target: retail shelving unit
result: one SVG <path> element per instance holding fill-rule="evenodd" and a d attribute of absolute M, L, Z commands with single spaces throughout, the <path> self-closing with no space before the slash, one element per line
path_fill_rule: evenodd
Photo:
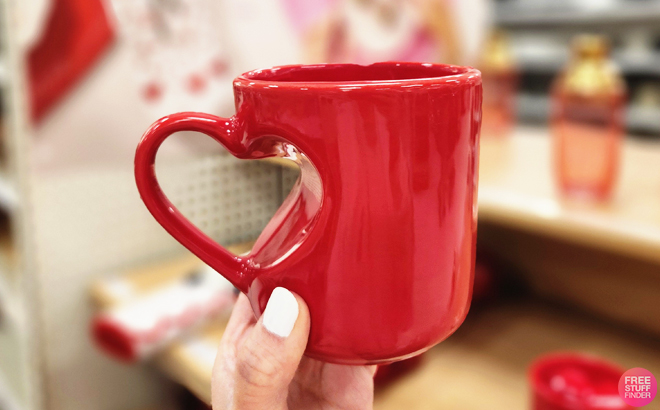
<path fill-rule="evenodd" d="M 549 130 L 542 128 L 518 128 L 510 139 L 495 139 L 482 138 L 479 201 L 479 221 L 501 223 L 516 228 L 547 235 L 558 239 L 622 254 L 660 264 L 660 142 L 631 140 L 624 144 L 621 173 L 612 203 L 592 204 L 562 199 L 557 190 L 554 176 L 553 149 Z"/>
<path fill-rule="evenodd" d="M 524 298 L 474 307 L 464 324 L 454 335 L 425 354 L 420 366 L 397 382 L 377 389 L 374 408 L 378 410 L 460 408 L 503 410 L 528 408 L 530 388 L 526 376 L 529 364 L 537 357 L 550 351 L 574 350 L 605 357 L 627 368 L 642 366 L 654 372 L 660 371 L 660 343 L 639 334 L 623 331 L 568 309 Z M 224 330 L 224 322 L 217 321 L 162 349 L 153 361 L 155 367 L 208 403 L 211 398 L 211 373 L 218 345 Z M 142 292 L 149 293 L 147 284 L 156 288 L 161 285 L 156 278 L 172 281 L 176 280 L 165 267 L 156 265 L 126 272 L 116 277 L 101 279 L 93 289 L 93 299 L 98 306 L 107 308 L 120 302 L 111 282 L 118 280 L 139 285 Z M 176 261 L 192 267 L 200 262 L 190 255 Z M 249 250 L 249 243 L 232 249 L 238 253 Z"/>
<path fill-rule="evenodd" d="M 509 139 L 482 139 L 479 202 L 479 247 L 490 251 L 517 268 L 537 294 L 594 312 L 601 317 L 660 336 L 660 306 L 657 302 L 660 298 L 660 142 L 627 138 L 623 146 L 620 173 L 614 195 L 610 203 L 598 204 L 561 198 L 555 183 L 552 142 L 550 132 L 545 128 L 518 128 Z"/>
<path fill-rule="evenodd" d="M 627 127 L 630 132 L 654 136 L 660 136 L 660 51 L 660 3 L 656 1 L 641 1 L 627 0 L 605 1 L 599 5 L 595 2 L 578 0 L 558 2 L 529 2 L 510 0 L 497 2 L 496 13 L 496 25 L 508 31 L 511 35 L 513 47 L 522 74 L 521 91 L 519 102 L 519 116 L 522 120 L 539 123 L 546 123 L 549 112 L 548 92 L 550 83 L 565 64 L 569 55 L 570 37 L 580 33 L 594 33 L 606 35 L 613 42 L 613 59 L 621 69 L 629 85 L 631 106 L 627 114 Z"/>
<path fill-rule="evenodd" d="M 165 400 L 169 382 L 148 369 L 117 364 L 95 349 L 88 334 L 89 320 L 94 311 L 87 292 L 94 279 L 149 261 L 164 260 L 187 252 L 155 222 L 141 202 L 133 179 L 132 158 L 139 137 L 151 122 L 171 110 L 162 106 L 160 111 L 140 101 L 133 85 L 134 72 L 126 42 L 120 32 L 109 50 L 96 63 L 93 70 L 78 83 L 43 121 L 35 125 L 29 119 L 26 80 L 25 53 L 16 37 L 20 20 L 16 1 L 0 1 L 2 19 L 0 25 L 0 86 L 2 97 L 2 153 L 0 157 L 0 407 L 4 410 L 79 409 L 124 409 L 156 407 Z M 175 149 L 165 147 L 157 167 L 163 187 L 177 207 L 210 236 L 225 245 L 255 238 L 282 202 L 283 170 L 257 161 L 239 161 L 218 149 L 206 149 L 179 141 Z M 229 79 L 227 89 L 213 91 L 226 96 L 217 113 L 230 114 L 232 98 Z M 59 166 L 44 166 L 43 158 L 59 160 Z"/>
<path fill-rule="evenodd" d="M 496 13 L 496 22 L 503 26 L 521 28 L 557 27 L 572 28 L 579 30 L 589 27 L 597 27 L 617 25 L 621 28 L 627 28 L 644 24 L 653 25 L 657 23 L 660 18 L 660 3 L 652 1 L 637 1 L 621 0 L 613 2 L 604 1 L 602 6 L 595 6 L 593 2 L 583 2 L 579 1 L 567 2 L 526 2 L 515 0 L 511 1 L 500 1 Z M 580 3 L 591 3 L 584 6 Z"/>

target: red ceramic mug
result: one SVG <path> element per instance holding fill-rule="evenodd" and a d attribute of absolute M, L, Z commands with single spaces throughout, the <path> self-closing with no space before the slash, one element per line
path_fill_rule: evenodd
<path fill-rule="evenodd" d="M 279 285 L 299 294 L 308 303 L 311 315 L 311 332 L 306 352 L 307 356 L 334 363 L 357 364 L 387 363 L 416 355 L 448 337 L 463 321 L 470 304 L 475 247 L 478 147 L 482 97 L 480 72 L 472 68 L 418 63 L 380 63 L 368 66 L 344 64 L 279 67 L 249 72 L 234 80 L 236 115 L 228 119 L 200 113 L 181 113 L 162 118 L 149 128 L 138 145 L 135 162 L 136 181 L 141 197 L 157 221 L 182 244 L 248 295 L 257 316 L 262 313 L 272 290 Z M 287 157 L 301 166 L 301 179 L 259 237 L 250 254 L 234 256 L 191 224 L 163 194 L 156 179 L 154 163 L 159 146 L 170 134 L 180 131 L 198 131 L 215 139 L 239 159 Z"/>

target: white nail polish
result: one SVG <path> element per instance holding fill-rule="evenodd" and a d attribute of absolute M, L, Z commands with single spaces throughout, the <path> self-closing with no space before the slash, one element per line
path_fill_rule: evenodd
<path fill-rule="evenodd" d="M 263 325 L 267 331 L 281 337 L 288 337 L 293 329 L 299 313 L 298 304 L 294 295 L 286 289 L 281 287 L 276 287 L 273 291 L 270 297 L 263 315 Z"/>

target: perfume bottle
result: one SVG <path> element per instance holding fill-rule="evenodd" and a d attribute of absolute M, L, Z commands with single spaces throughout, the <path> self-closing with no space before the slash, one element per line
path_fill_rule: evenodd
<path fill-rule="evenodd" d="M 513 55 L 510 48 L 508 38 L 503 31 L 494 31 L 485 43 L 483 55 L 479 67 L 482 74 L 483 97 L 482 112 L 482 136 L 502 137 L 509 133 L 515 121 L 515 100 L 518 82 L 518 73 Z"/>
<path fill-rule="evenodd" d="M 616 67 L 609 58 L 609 47 L 607 41 L 602 36 L 588 35 L 580 35 L 573 40 L 572 57 L 566 68 L 559 76 L 553 85 L 552 98 L 552 129 L 554 140 L 556 170 L 560 191 L 567 197 L 598 201 L 604 201 L 611 197 L 619 166 L 619 160 L 623 135 L 626 92 L 625 83 Z"/>

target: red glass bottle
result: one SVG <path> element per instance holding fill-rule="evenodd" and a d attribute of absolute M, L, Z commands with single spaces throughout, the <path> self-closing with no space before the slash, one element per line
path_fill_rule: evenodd
<path fill-rule="evenodd" d="M 554 140 L 556 171 L 560 191 L 567 197 L 599 201 L 604 201 L 611 197 L 618 172 L 622 140 L 624 133 L 624 122 L 626 87 L 618 70 L 608 58 L 609 48 L 605 39 L 599 36 L 583 35 L 575 39 L 573 45 L 573 56 L 566 69 L 558 78 L 553 86 L 552 125 Z"/>
<path fill-rule="evenodd" d="M 482 121 L 482 135 L 486 137 L 490 136 L 501 137 L 509 134 L 515 121 L 515 100 L 518 82 L 518 73 L 508 40 L 504 32 L 496 31 L 490 37 L 484 46 L 484 53 L 479 68 L 482 73 L 483 90 Z"/>

